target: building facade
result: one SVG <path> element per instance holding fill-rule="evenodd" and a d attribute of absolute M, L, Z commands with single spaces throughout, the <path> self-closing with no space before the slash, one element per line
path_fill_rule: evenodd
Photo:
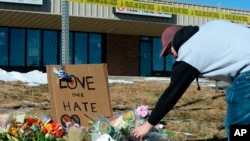
<path fill-rule="evenodd" d="M 162 48 L 160 38 L 161 33 L 167 26 L 175 24 L 182 25 L 201 25 L 213 19 L 163 13 L 154 13 L 130 9 L 116 8 L 112 7 L 72 2 L 69 2 L 69 64 L 91 64 L 106 63 L 108 67 L 108 71 L 109 75 L 133 76 L 164 76 L 170 74 L 174 60 L 171 56 L 159 57 L 159 54 Z M 62 0 L 25 0 L 21 1 L 15 0 L 1 0 L 0 3 L 0 68 L 10 71 L 14 71 L 27 72 L 35 69 L 37 70 L 46 71 L 46 65 L 62 64 L 62 41 L 61 37 L 62 21 Z M 161 3 L 182 7 L 187 7 L 207 10 L 212 11 L 218 11 L 241 14 L 249 14 L 250 12 L 246 11 L 216 7 L 212 7 L 201 5 L 197 5 L 182 3 L 167 2 L 161 1 Z M 160 1 L 154 1 L 156 4 Z"/>

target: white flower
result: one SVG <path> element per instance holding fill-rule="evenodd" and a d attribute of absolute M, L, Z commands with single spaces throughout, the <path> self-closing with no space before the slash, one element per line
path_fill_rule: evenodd
<path fill-rule="evenodd" d="M 114 140 L 113 140 L 111 136 L 107 134 L 104 134 L 100 136 L 96 141 L 116 141 Z"/>

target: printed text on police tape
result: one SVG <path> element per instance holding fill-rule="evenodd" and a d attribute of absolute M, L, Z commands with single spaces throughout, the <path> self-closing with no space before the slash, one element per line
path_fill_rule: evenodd
<path fill-rule="evenodd" d="M 186 7 L 181 7 L 172 5 L 155 3 L 149 2 L 130 0 L 67 0 L 70 2 L 76 2 L 88 4 L 92 4 L 104 6 L 115 7 L 124 8 L 128 8 L 142 10 L 149 11 L 166 13 L 171 14 L 194 16 L 207 18 L 218 19 L 223 19 L 231 21 L 247 23 L 250 23 L 250 16 L 248 15 L 232 13 L 227 13 L 219 11 L 213 11 L 198 9 Z"/>

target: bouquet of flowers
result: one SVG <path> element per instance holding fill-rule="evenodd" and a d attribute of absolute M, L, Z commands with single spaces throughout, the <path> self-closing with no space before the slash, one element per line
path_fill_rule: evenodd
<path fill-rule="evenodd" d="M 122 133 L 118 129 L 114 127 L 108 119 L 101 115 L 99 115 L 95 121 L 89 124 L 91 125 L 90 132 L 89 132 L 91 136 L 91 141 L 95 141 L 99 140 L 101 141 L 101 138 L 110 138 L 110 140 L 120 141 L 124 141 Z"/>
<path fill-rule="evenodd" d="M 145 105 L 141 105 L 136 108 L 120 112 L 115 113 L 112 118 L 106 118 L 100 114 L 95 120 L 92 119 L 89 123 L 89 127 L 81 126 L 70 122 L 66 124 L 66 128 L 46 115 L 43 115 L 39 117 L 28 114 L 24 112 L 20 112 L 7 114 L 0 114 L 0 141 L 108 141 L 137 141 L 137 139 L 132 136 L 131 133 L 135 128 L 145 123 L 150 114 L 149 107 Z M 168 141 L 174 138 L 173 133 L 165 129 L 163 124 L 159 123 L 158 125 L 154 126 L 150 132 L 144 137 L 144 141 Z"/>
<path fill-rule="evenodd" d="M 66 141 L 91 141 L 90 135 L 89 132 L 89 128 L 85 126 L 81 126 L 78 124 L 74 124 L 70 122 L 68 122 L 66 123 L 66 127 L 65 129 L 66 133 L 64 137 L 63 135 L 63 139 Z"/>
<path fill-rule="evenodd" d="M 43 115 L 40 117 L 33 116 L 24 112 L 16 112 L 18 113 L 3 114 L 1 117 L 0 121 L 1 125 L 0 129 L 0 141 L 7 141 L 5 140 L 14 141 L 58 141 L 62 140 L 63 135 L 64 136 L 65 132 L 62 126 L 57 122 L 45 115 Z"/>
<path fill-rule="evenodd" d="M 125 111 L 114 114 L 114 116 L 108 119 L 102 116 L 97 119 L 92 125 L 92 130 L 90 134 L 92 138 L 93 141 L 102 138 L 105 134 L 105 136 L 109 135 L 110 140 L 121 141 L 137 141 L 137 139 L 132 136 L 131 133 L 136 127 L 141 125 L 145 123 L 150 113 L 148 106 L 144 105 L 141 105 L 134 109 L 130 109 Z M 168 141 L 172 139 L 173 137 L 173 133 L 164 129 L 164 125 L 160 123 L 155 126 L 152 129 L 144 138 L 144 141 L 156 141 L 154 140 L 161 141 Z"/>

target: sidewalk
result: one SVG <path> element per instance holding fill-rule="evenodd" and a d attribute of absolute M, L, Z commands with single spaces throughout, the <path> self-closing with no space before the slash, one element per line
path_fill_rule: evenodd
<path fill-rule="evenodd" d="M 134 76 L 108 76 L 109 80 L 120 81 L 120 82 L 122 81 L 126 83 L 127 82 L 132 82 L 130 83 L 137 81 L 163 81 L 170 82 L 170 77 L 150 77 Z M 209 79 L 204 78 L 200 78 L 199 79 L 198 78 L 199 84 L 204 85 L 210 86 L 211 88 L 224 89 L 229 85 L 227 82 L 221 81 L 217 81 Z M 193 83 L 196 83 L 196 80 L 194 80 Z"/>

